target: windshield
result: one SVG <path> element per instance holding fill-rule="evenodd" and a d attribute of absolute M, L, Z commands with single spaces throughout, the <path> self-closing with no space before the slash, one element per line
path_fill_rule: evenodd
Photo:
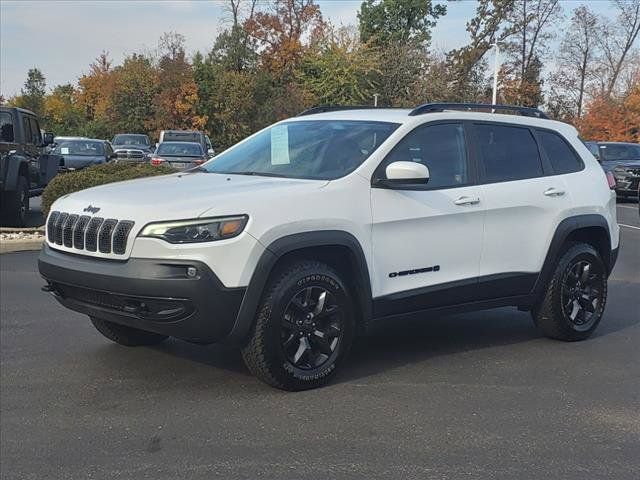
<path fill-rule="evenodd" d="M 196 143 L 178 142 L 163 142 L 158 147 L 156 153 L 157 155 L 172 156 L 182 156 L 199 157 L 203 156 L 203 151 L 201 145 Z"/>
<path fill-rule="evenodd" d="M 279 124 L 266 129 L 244 142 L 220 154 L 212 161 L 203 166 L 203 170 L 214 173 L 226 173 L 247 174 L 328 180 L 342 177 L 353 171 L 380 146 L 399 125 L 393 123 L 365 121 L 317 120 L 315 121 L 298 121 Z"/>
<path fill-rule="evenodd" d="M 605 161 L 616 161 L 623 160 L 640 159 L 640 145 L 611 144 L 601 145 L 600 146 L 600 152 L 601 158 Z"/>
<path fill-rule="evenodd" d="M 113 140 L 111 144 L 118 145 L 149 145 L 149 140 L 146 135 L 130 134 L 124 135 L 116 135 Z"/>
<path fill-rule="evenodd" d="M 74 141 L 62 141 L 56 146 L 55 153 L 62 155 L 91 156 L 100 156 L 104 155 L 104 147 L 103 142 L 82 140 L 76 140 Z"/>

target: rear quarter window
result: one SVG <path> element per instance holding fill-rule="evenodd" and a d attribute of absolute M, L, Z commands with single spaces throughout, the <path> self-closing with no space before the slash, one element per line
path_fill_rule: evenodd
<path fill-rule="evenodd" d="M 565 174 L 579 171 L 583 169 L 584 165 L 582 161 L 575 152 L 560 135 L 553 132 L 537 130 L 537 134 L 542 148 L 551 164 L 555 174 Z"/>

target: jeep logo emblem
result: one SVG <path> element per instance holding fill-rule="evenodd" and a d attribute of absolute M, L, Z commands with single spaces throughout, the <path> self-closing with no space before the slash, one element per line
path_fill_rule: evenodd
<path fill-rule="evenodd" d="M 90 205 L 83 209 L 84 212 L 89 212 L 92 214 L 98 213 L 97 212 L 101 209 L 98 207 L 94 207 Z"/>

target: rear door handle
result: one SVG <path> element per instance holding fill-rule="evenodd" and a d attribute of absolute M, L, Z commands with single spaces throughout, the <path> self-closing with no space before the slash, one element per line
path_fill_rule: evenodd
<path fill-rule="evenodd" d="M 565 194 L 565 191 L 556 189 L 552 187 L 543 192 L 545 193 L 543 195 L 552 197 L 561 196 Z"/>
<path fill-rule="evenodd" d="M 463 196 L 454 201 L 455 206 L 456 205 L 462 206 L 467 205 L 474 205 L 480 203 L 480 199 L 476 197 L 471 197 Z"/>

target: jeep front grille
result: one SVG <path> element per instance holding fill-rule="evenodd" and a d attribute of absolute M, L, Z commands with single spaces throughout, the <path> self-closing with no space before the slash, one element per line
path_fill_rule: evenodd
<path fill-rule="evenodd" d="M 122 256 L 126 251 L 128 236 L 135 222 L 128 220 L 106 219 L 84 215 L 71 214 L 55 211 L 50 214 L 47 224 L 47 237 L 50 243 L 80 250 L 85 250 L 89 252 L 112 253 Z"/>

